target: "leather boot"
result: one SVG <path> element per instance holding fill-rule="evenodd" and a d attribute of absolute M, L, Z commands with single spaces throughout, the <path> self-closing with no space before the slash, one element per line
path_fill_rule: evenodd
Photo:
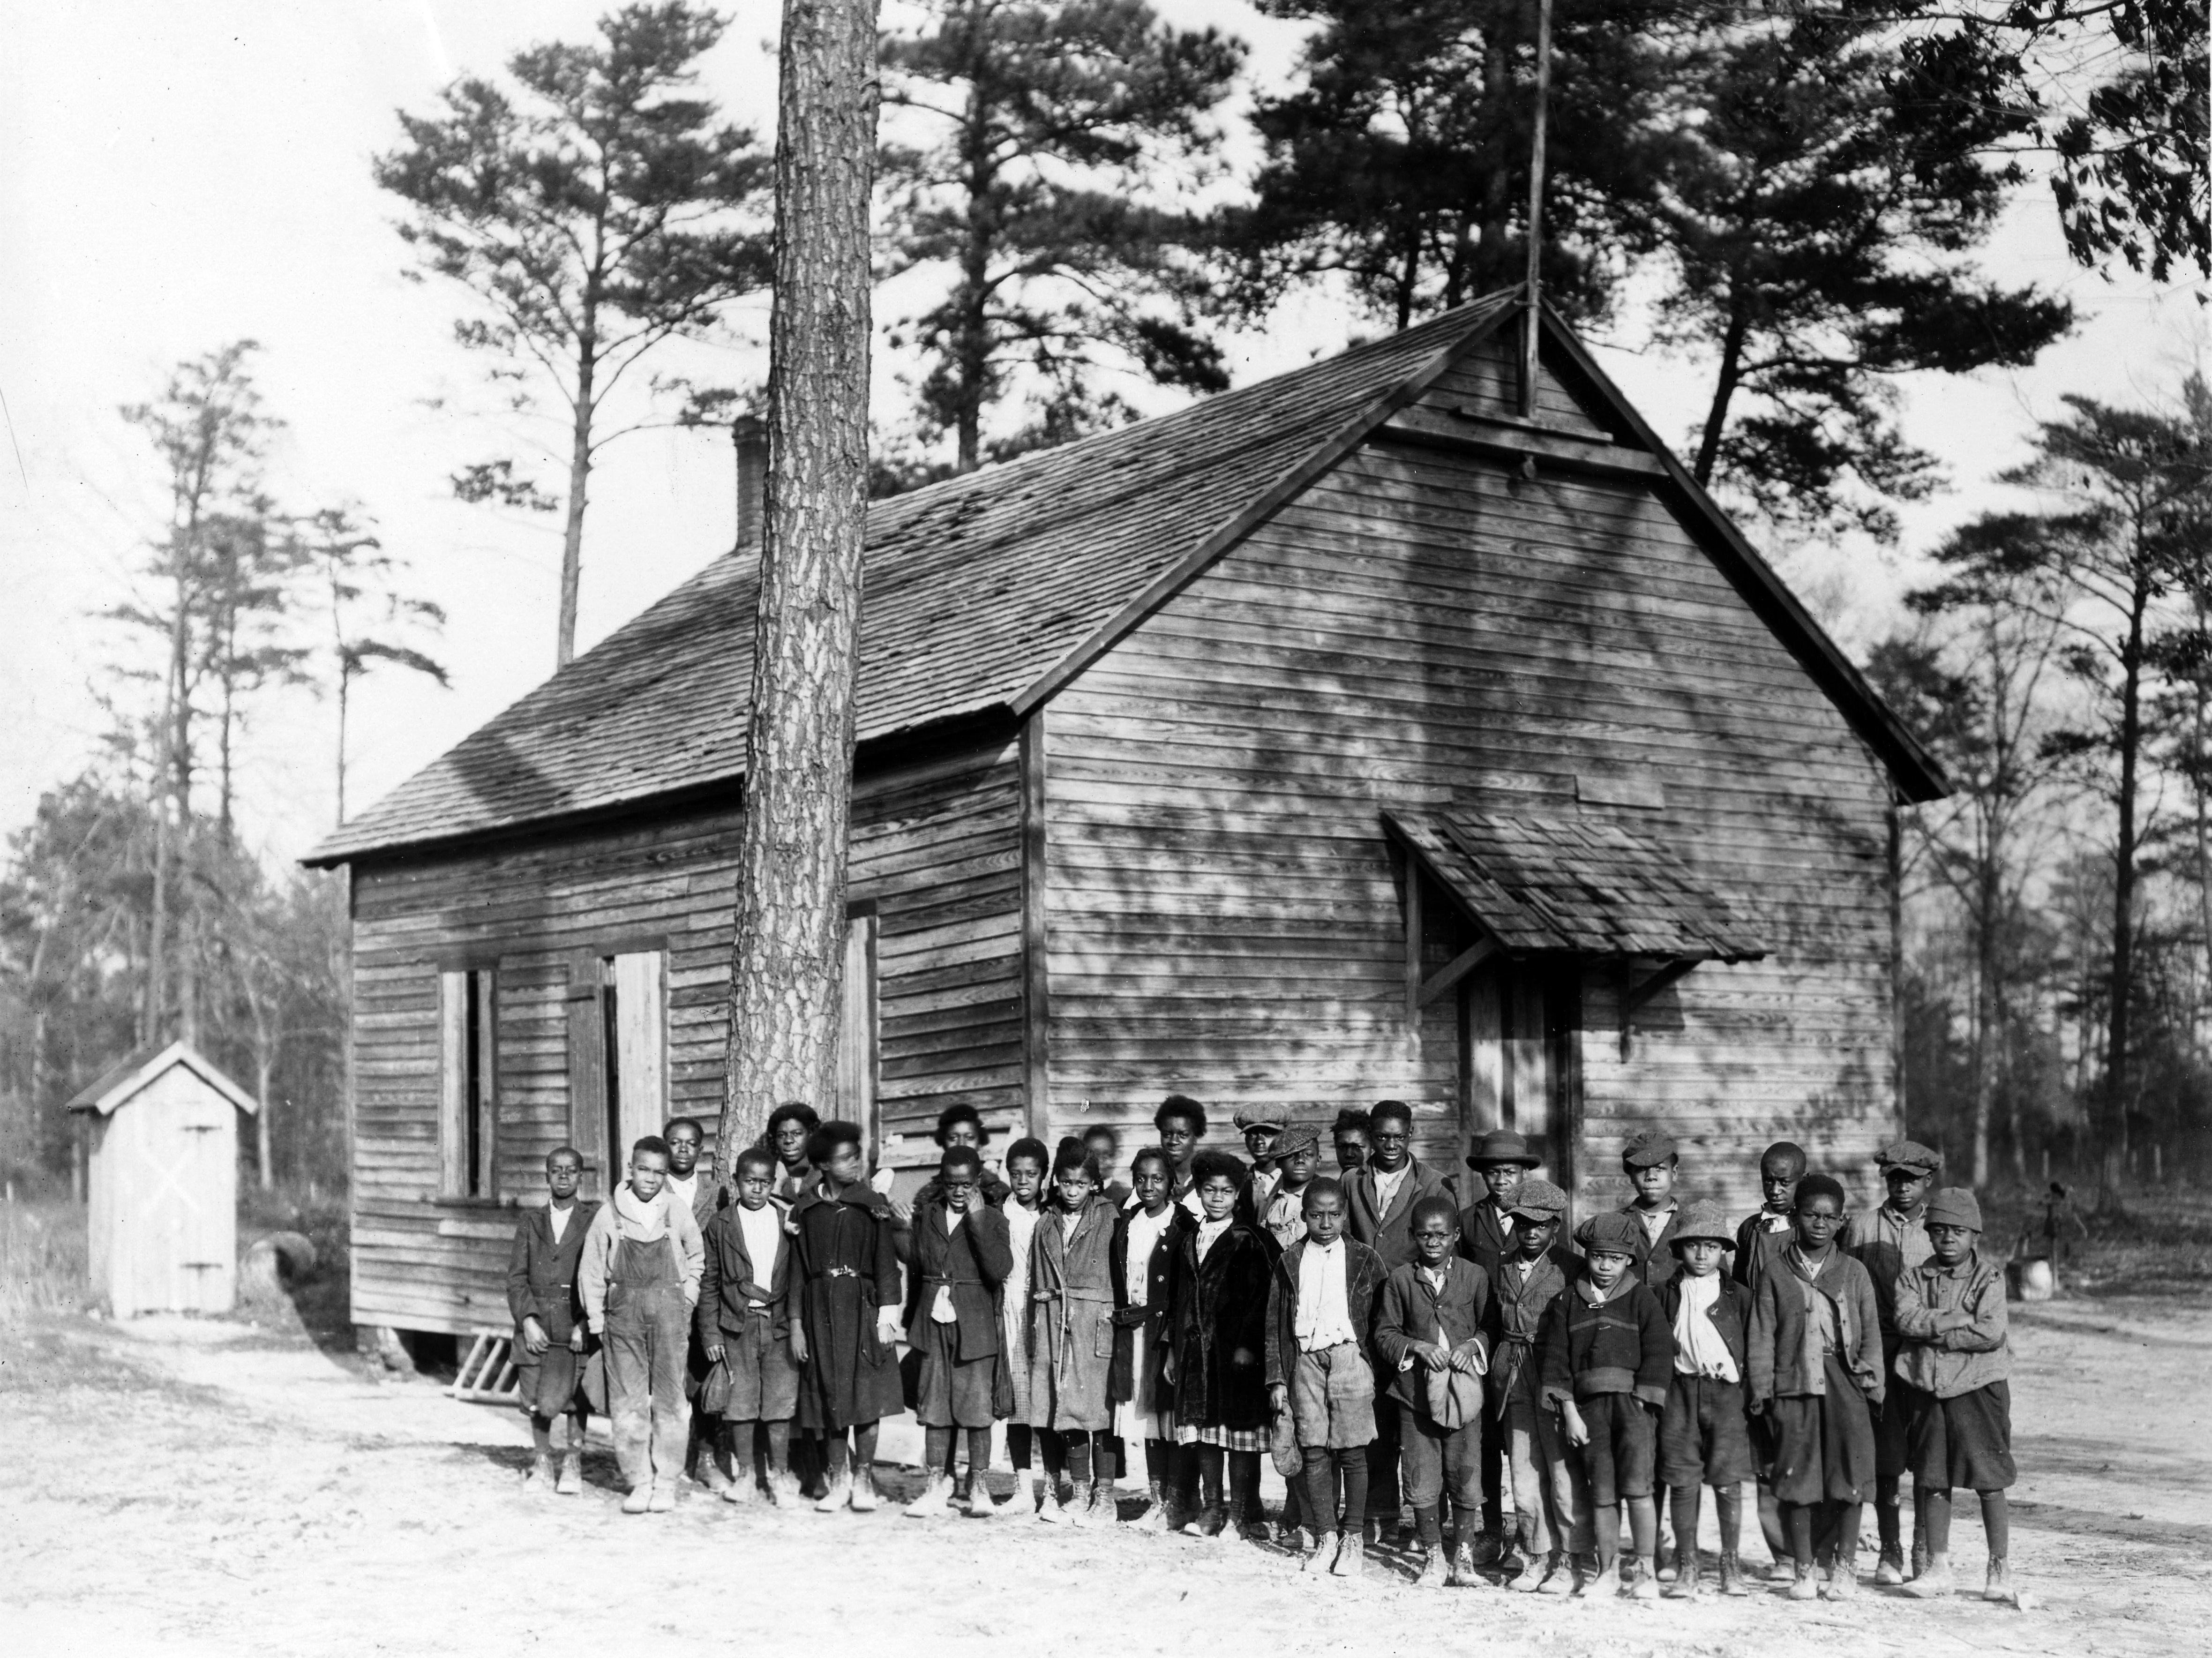
<path fill-rule="evenodd" d="M 573 1448 L 564 1453 L 561 1460 L 556 1489 L 558 1495 L 573 1496 L 580 1494 L 582 1488 L 580 1468 L 581 1451 Z"/>
<path fill-rule="evenodd" d="M 1473 1539 L 1468 1539 L 1455 1542 L 1450 1552 L 1447 1579 L 1448 1585 L 1457 1587 L 1480 1587 L 1484 1585 L 1474 1564 Z"/>
<path fill-rule="evenodd" d="M 833 1513 L 844 1509 L 854 1497 L 854 1481 L 850 1472 L 843 1472 L 831 1479 L 823 1496 L 816 1501 L 814 1507 L 817 1512 Z"/>
<path fill-rule="evenodd" d="M 802 1505 L 804 1501 L 802 1488 L 797 1478 L 787 1469 L 771 1471 L 769 1479 L 769 1494 L 775 1506 L 781 1509 L 795 1509 Z"/>
<path fill-rule="evenodd" d="M 1168 1518 L 1169 1494 L 1159 1479 L 1151 1479 L 1147 1485 L 1148 1507 L 1135 1523 L 1139 1528 L 1150 1532 L 1163 1532 L 1169 1529 Z"/>
<path fill-rule="evenodd" d="M 849 1500 L 851 1508 L 857 1512 L 872 1512 L 878 1507 L 878 1499 L 872 1467 L 856 1467 L 854 1471 L 851 1494 Z"/>
<path fill-rule="evenodd" d="M 2017 1596 L 2009 1577 L 2008 1561 L 2002 1557 L 1992 1556 L 1989 1562 L 1983 1598 L 1985 1601 L 2011 1603 L 2016 1602 Z"/>
<path fill-rule="evenodd" d="M 1666 1597 L 1686 1600 L 1697 1598 L 1700 1582 L 1701 1567 L 1698 1555 L 1694 1550 L 1686 1548 L 1681 1552 L 1674 1581 L 1666 1589 Z"/>
<path fill-rule="evenodd" d="M 1347 1532 L 1343 1534 L 1331 1569 L 1332 1575 L 1341 1577 L 1358 1578 L 1364 1575 L 1364 1542 L 1361 1536 Z"/>
<path fill-rule="evenodd" d="M 1222 1476 L 1217 1473 L 1206 1473 L 1201 1474 L 1202 1505 L 1197 1525 L 1197 1531 L 1200 1536 L 1210 1539 L 1218 1536 L 1226 1527 L 1227 1515 L 1224 1497 Z"/>
<path fill-rule="evenodd" d="M 1522 1571 L 1506 1582 L 1504 1587 L 1514 1592 L 1526 1594 L 1536 1593 L 1546 1588 L 1548 1581 L 1556 1577 L 1565 1582 L 1569 1576 L 1563 1556 L 1556 1552 L 1540 1556 L 1530 1556 Z"/>
<path fill-rule="evenodd" d="M 657 1476 L 653 1485 L 647 1507 L 649 1512 L 664 1513 L 674 1511 L 678 1505 L 678 1484 L 674 1479 Z"/>
<path fill-rule="evenodd" d="M 621 1512 L 626 1515 L 640 1515 L 647 1512 L 650 1505 L 653 1492 L 650 1478 L 629 1491 L 620 1505 Z"/>
<path fill-rule="evenodd" d="M 1725 1552 L 1720 1557 L 1718 1579 L 1719 1592 L 1723 1596 L 1741 1597 L 1749 1594 L 1739 1556 Z"/>
<path fill-rule="evenodd" d="M 1905 1580 L 1903 1551 L 1895 1546 L 1883 1547 L 1880 1552 L 1875 1582 L 1878 1586 L 1887 1587 L 1900 1586 Z"/>
<path fill-rule="evenodd" d="M 1478 1569 L 1497 1565 L 1507 1550 L 1508 1540 L 1502 1523 L 1486 1527 L 1480 1538 L 1474 1541 L 1473 1563 Z"/>
<path fill-rule="evenodd" d="M 1300 1570 L 1304 1574 L 1326 1575 L 1331 1569 L 1340 1544 L 1340 1533 L 1331 1531 L 1304 1533 L 1303 1540 L 1306 1546 L 1300 1564 Z"/>
<path fill-rule="evenodd" d="M 904 1517 L 919 1520 L 933 1521 L 948 1517 L 947 1496 L 951 1480 L 942 1473 L 933 1470 L 920 1494 L 906 1505 L 902 1511 Z"/>
<path fill-rule="evenodd" d="M 1932 1556 L 1924 1569 L 1904 1587 L 1904 1593 L 1915 1598 L 1931 1599 L 1947 1598 L 1954 1592 L 1954 1585 L 1950 1563 L 1947 1556 Z"/>
<path fill-rule="evenodd" d="M 1793 1600 L 1813 1600 L 1820 1596 L 1820 1581 L 1818 1567 L 1802 1564 L 1795 1566 L 1795 1576 L 1787 1592 L 1788 1598 Z"/>
<path fill-rule="evenodd" d="M 526 1476 L 526 1487 L 534 1494 L 544 1494 L 552 1491 L 556 1477 L 554 1461 L 549 1451 L 540 1451 L 534 1455 L 532 1466 Z"/>
<path fill-rule="evenodd" d="M 1415 1573 L 1414 1586 L 1419 1588 L 1439 1588 L 1444 1586 L 1448 1574 L 1448 1570 L 1443 1549 L 1439 1546 L 1424 1544 Z"/>

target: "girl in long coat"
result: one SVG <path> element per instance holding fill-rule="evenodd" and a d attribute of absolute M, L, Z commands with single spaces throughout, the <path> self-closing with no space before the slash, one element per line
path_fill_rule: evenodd
<path fill-rule="evenodd" d="M 860 1128 L 849 1122 L 832 1121 L 816 1132 L 808 1151 L 818 1180 L 793 1206 L 786 1224 L 793 1239 L 794 1291 L 799 1314 L 791 1325 L 792 1355 L 803 1367 L 799 1421 L 803 1432 L 827 1441 L 828 1490 L 815 1507 L 827 1513 L 847 1505 L 865 1512 L 878 1507 L 872 1473 L 880 1420 L 905 1408 L 896 1351 L 901 1302 L 894 1217 L 887 1200 L 864 1183 Z"/>
<path fill-rule="evenodd" d="M 1102 1170 L 1079 1139 L 1062 1139 L 1054 1161 L 1054 1202 L 1037 1226 L 1032 1243 L 1030 1414 L 1042 1436 L 1045 1466 L 1055 1490 L 1040 1511 L 1042 1520 L 1085 1525 L 1112 1517 L 1111 1406 L 1108 1389 L 1115 1335 L 1111 1258 L 1115 1212 L 1102 1192 Z M 1064 1499 L 1058 1486 L 1063 1466 L 1073 1489 Z"/>
<path fill-rule="evenodd" d="M 1207 1537 L 1223 1534 L 1231 1519 L 1224 1491 L 1224 1456 L 1240 1519 L 1260 1520 L 1260 1456 L 1266 1448 L 1268 1413 L 1264 1363 L 1266 1309 L 1274 1251 L 1271 1239 L 1234 1213 L 1246 1172 L 1238 1159 L 1223 1153 L 1202 1151 L 1193 1161 L 1194 1187 L 1203 1211 L 1200 1222 L 1182 1234 L 1173 1277 L 1172 1384 L 1177 1442 L 1183 1449 L 1179 1479 L 1185 1513 L 1203 1493 L 1199 1531 Z"/>
<path fill-rule="evenodd" d="M 1174 1169 L 1165 1152 L 1156 1146 L 1140 1150 L 1131 1165 L 1132 1198 L 1117 1213 L 1109 1260 L 1115 1294 L 1115 1346 L 1109 1391 L 1115 1408 L 1115 1436 L 1125 1445 L 1143 1442 L 1150 1505 L 1141 1523 L 1148 1530 L 1171 1529 L 1170 1497 L 1174 1489 L 1175 1422 L 1170 1388 L 1160 1373 L 1169 1345 L 1173 1272 L 1183 1232 L 1193 1224 L 1188 1212 L 1172 1200 Z"/>
<path fill-rule="evenodd" d="M 999 1207 L 1007 1224 L 1012 1266 L 1002 1290 L 1002 1357 L 1008 1384 L 1007 1447 L 1018 1497 L 1033 1461 L 1034 1424 L 1030 1408 L 1030 1336 L 1032 1315 L 1030 1274 L 1034 1236 L 1046 1212 L 1048 1176 L 1052 1159 L 1042 1140 L 1024 1137 L 1009 1146 L 1004 1163 L 1009 1195 Z M 1034 1481 L 1032 1510 L 1041 1508 L 1045 1501 L 1045 1482 L 1040 1473 Z"/>

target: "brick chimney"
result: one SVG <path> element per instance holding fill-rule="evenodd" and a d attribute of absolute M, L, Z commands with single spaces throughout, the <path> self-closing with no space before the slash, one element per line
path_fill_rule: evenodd
<path fill-rule="evenodd" d="M 736 550 L 757 550 L 763 544 L 769 451 L 767 428 L 761 418 L 749 414 L 738 416 L 732 424 L 736 460 Z"/>

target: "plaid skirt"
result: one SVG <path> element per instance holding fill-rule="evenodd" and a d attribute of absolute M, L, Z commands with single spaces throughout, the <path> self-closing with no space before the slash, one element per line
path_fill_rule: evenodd
<path fill-rule="evenodd" d="M 1177 1444 L 1203 1444 L 1233 1451 L 1259 1453 L 1268 1448 L 1268 1432 L 1264 1427 L 1243 1430 L 1212 1424 L 1201 1426 L 1177 1424 L 1176 1436 Z"/>

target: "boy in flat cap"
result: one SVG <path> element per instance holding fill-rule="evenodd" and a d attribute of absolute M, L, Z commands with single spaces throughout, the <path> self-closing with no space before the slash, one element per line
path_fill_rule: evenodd
<path fill-rule="evenodd" d="M 1546 1181 L 1524 1178 L 1517 1187 L 1510 1211 L 1514 1242 L 1491 1279 L 1489 1333 L 1492 1354 L 1487 1388 L 1488 1418 L 1504 1438 L 1521 1561 L 1508 1555 L 1501 1564 L 1521 1568 L 1508 1585 L 1516 1591 L 1565 1594 L 1572 1588 L 1570 1553 L 1587 1546 L 1588 1515 L 1577 1503 L 1575 1481 L 1556 1415 L 1544 1400 L 1539 1341 L 1551 1308 L 1565 1291 L 1574 1262 L 1554 1245 L 1568 1200 L 1561 1188 Z"/>
<path fill-rule="evenodd" d="M 1494 1129 L 1475 1138 L 1465 1162 L 1481 1179 L 1484 1193 L 1459 1213 L 1459 1254 L 1482 1269 L 1494 1286 L 1501 1263 L 1516 1248 L 1512 1208 L 1522 1181 L 1539 1162 L 1522 1136 L 1510 1129 Z M 1504 1465 L 1506 1454 L 1506 1433 L 1501 1418 L 1493 1411 L 1485 1414 L 1481 1453 L 1483 1535 L 1475 1546 L 1474 1564 L 1484 1567 L 1496 1564 L 1506 1552 L 1503 1515 Z"/>
<path fill-rule="evenodd" d="M 1865 1268 L 1835 1243 L 1844 1206 L 1844 1187 L 1828 1175 L 1808 1174 L 1796 1185 L 1794 1240 L 1753 1296 L 1749 1349 L 1748 1408 L 1771 1417 L 1776 1452 L 1775 1489 L 1796 1569 L 1790 1599 L 1849 1599 L 1856 1589 L 1854 1562 L 1862 1507 L 1875 1479 L 1875 1451 L 1869 1405 L 1880 1405 L 1885 1391 L 1878 1315 L 1873 1285 Z M 1824 1588 L 1814 1573 L 1820 1558 L 1832 1561 L 1832 1576 Z"/>
<path fill-rule="evenodd" d="M 1900 1342 L 1894 1373 L 1906 1428 L 1908 1467 L 1916 1485 L 1916 1538 L 1927 1540 L 1928 1564 L 1906 1591 L 1923 1599 L 1947 1596 L 1954 1588 L 1948 1547 L 1953 1490 L 1970 1488 L 1978 1495 L 1990 1554 L 1984 1599 L 2014 1600 L 2008 1573 L 2008 1489 L 2017 1477 L 2010 1442 L 2007 1310 L 2002 1266 L 1978 1253 L 1983 1221 L 1976 1195 L 1965 1187 L 1946 1187 L 1927 1199 L 1924 1212 L 1931 1257 L 1899 1278 L 1893 1306 Z"/>
<path fill-rule="evenodd" d="M 1674 1366 L 1674 1340 L 1658 1301 L 1632 1270 L 1644 1228 L 1628 1214 L 1615 1212 L 1591 1217 L 1576 1233 L 1585 1256 L 1583 1272 L 1552 1304 L 1541 1340 L 1545 1399 L 1559 1411 L 1582 1495 L 1589 1505 L 1598 1573 L 1575 1590 L 1577 1595 L 1601 1596 L 1626 1592 L 1640 1600 L 1656 1599 L 1656 1507 L 1654 1498 L 1656 1420 L 1667 1399 Z M 1618 1566 L 1620 1506 L 1628 1507 L 1635 1558 L 1626 1574 Z"/>
<path fill-rule="evenodd" d="M 1895 1287 L 1900 1278 L 1926 1262 L 1932 1251 L 1923 1224 L 1925 1200 L 1942 1165 L 1942 1154 L 1916 1141 L 1901 1140 L 1885 1146 L 1876 1157 L 1887 1193 L 1882 1205 L 1850 1217 L 1842 1234 L 1841 1246 L 1861 1262 L 1872 1279 L 1880 1315 L 1885 1376 L 1893 1375 L 1900 1345 L 1893 1312 Z M 1900 1482 L 1906 1466 L 1904 1411 L 1881 1411 L 1875 1415 L 1875 1508 L 1881 1548 L 1875 1582 L 1885 1585 L 1900 1584 L 1906 1576 L 1901 1535 Z M 1915 1575 L 1925 1565 L 1925 1546 L 1916 1533 L 1912 1551 L 1912 1570 Z"/>
<path fill-rule="evenodd" d="M 1724 1595 L 1745 1594 L 1739 1561 L 1741 1485 L 1753 1476 L 1753 1455 L 1746 1425 L 1743 1380 L 1747 1372 L 1750 1293 L 1720 1270 L 1733 1236 L 1718 1204 L 1700 1199 L 1680 1211 L 1672 1245 L 1682 1269 L 1656 1292 L 1674 1340 L 1674 1371 L 1659 1428 L 1658 1458 L 1660 1480 L 1667 1487 L 1677 1556 L 1675 1579 L 1667 1592 L 1670 1598 L 1695 1598 L 1701 1572 L 1697 1542 L 1701 1484 L 1713 1486 L 1721 1536 L 1720 1588 Z"/>
<path fill-rule="evenodd" d="M 1622 1169 L 1636 1194 L 1620 1212 L 1638 1222 L 1639 1232 L 1632 1270 L 1654 1291 L 1678 1269 L 1671 1248 L 1680 1206 L 1674 1194 L 1680 1163 L 1675 1140 L 1662 1129 L 1646 1128 L 1630 1135 L 1622 1150 Z"/>
<path fill-rule="evenodd" d="M 1316 1176 L 1320 1155 L 1318 1133 L 1313 1127 L 1293 1125 L 1285 1129 L 1273 1145 L 1276 1179 L 1267 1201 L 1257 1206 L 1258 1224 L 1275 1240 L 1279 1248 L 1286 1249 L 1306 1234 L 1304 1213 L 1305 1191 Z"/>
<path fill-rule="evenodd" d="M 1265 1214 L 1279 1178 L 1278 1143 L 1285 1130 L 1285 1120 L 1279 1112 L 1255 1111 L 1235 1113 L 1233 1122 L 1243 1138 L 1251 1168 L 1247 1187 L 1248 1218 L 1257 1223 Z"/>

